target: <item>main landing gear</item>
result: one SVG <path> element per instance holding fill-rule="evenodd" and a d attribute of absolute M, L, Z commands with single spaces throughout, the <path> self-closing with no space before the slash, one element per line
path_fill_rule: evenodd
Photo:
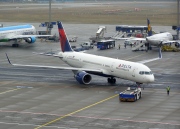
<path fill-rule="evenodd" d="M 19 47 L 19 43 L 23 40 L 21 39 L 16 39 L 12 41 L 14 41 L 14 44 L 13 42 L 12 47 Z"/>
<path fill-rule="evenodd" d="M 112 77 L 111 78 L 107 78 L 108 83 L 113 84 L 114 84 L 116 83 L 116 79 Z"/>
<path fill-rule="evenodd" d="M 19 47 L 19 44 L 12 44 L 12 47 Z"/>

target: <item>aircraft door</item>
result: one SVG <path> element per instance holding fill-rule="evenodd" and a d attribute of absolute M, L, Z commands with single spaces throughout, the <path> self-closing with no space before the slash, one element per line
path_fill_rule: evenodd
<path fill-rule="evenodd" d="M 135 67 L 133 68 L 132 77 L 135 77 L 135 73 L 136 69 Z"/>
<path fill-rule="evenodd" d="M 113 62 L 111 65 L 110 70 L 111 68 L 111 72 L 114 72 L 114 67 L 115 63 Z"/>

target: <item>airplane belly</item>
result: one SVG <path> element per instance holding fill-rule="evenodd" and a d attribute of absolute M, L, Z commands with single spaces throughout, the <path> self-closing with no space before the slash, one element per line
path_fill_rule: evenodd
<path fill-rule="evenodd" d="M 158 46 L 161 42 L 162 41 L 156 40 L 150 40 L 149 43 L 154 46 Z"/>

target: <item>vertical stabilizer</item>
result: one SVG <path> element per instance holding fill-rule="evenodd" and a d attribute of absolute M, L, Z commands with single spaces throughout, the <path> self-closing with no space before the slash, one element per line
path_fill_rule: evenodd
<path fill-rule="evenodd" d="M 150 24 L 150 20 L 148 18 L 147 20 L 148 32 L 148 36 L 152 36 L 152 28 Z"/>
<path fill-rule="evenodd" d="M 66 34 L 63 28 L 62 23 L 58 21 L 58 23 L 57 21 L 59 35 L 61 48 L 62 52 L 68 52 L 73 51 L 68 40 L 66 36 Z"/>

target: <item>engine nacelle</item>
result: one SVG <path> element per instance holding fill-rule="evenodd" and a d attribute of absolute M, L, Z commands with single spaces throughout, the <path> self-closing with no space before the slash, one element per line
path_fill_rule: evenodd
<path fill-rule="evenodd" d="M 34 43 L 36 41 L 36 37 L 32 37 L 34 36 L 27 38 L 26 37 L 25 41 L 30 44 Z"/>
<path fill-rule="evenodd" d="M 78 72 L 75 76 L 76 80 L 81 84 L 90 84 L 92 78 L 91 75 L 90 75 L 84 71 L 80 71 L 82 72 Z"/>

